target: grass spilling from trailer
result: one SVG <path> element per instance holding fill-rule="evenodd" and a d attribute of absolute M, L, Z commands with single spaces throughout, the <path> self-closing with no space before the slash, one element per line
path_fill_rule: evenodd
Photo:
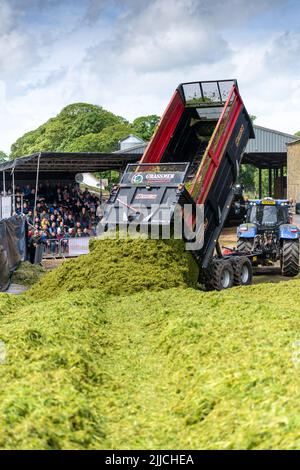
<path fill-rule="evenodd" d="M 42 278 L 39 284 L 30 292 L 30 296 L 38 299 L 56 296 L 61 292 L 72 292 L 81 291 L 86 288 L 99 290 L 108 294 L 119 295 L 126 295 L 145 290 L 159 290 L 174 287 L 196 287 L 198 276 L 198 267 L 190 252 L 185 251 L 185 244 L 180 240 L 149 240 L 141 237 L 137 238 L 93 240 L 90 244 L 90 254 L 75 259 L 66 261 L 62 266 Z"/>
<path fill-rule="evenodd" d="M 119 279 L 126 284 L 108 296 L 106 289 L 92 281 L 75 289 L 79 275 L 86 276 L 89 265 L 90 275 L 98 276 L 96 271 L 105 265 L 110 273 L 109 256 L 105 257 L 106 250 L 94 246 L 91 255 L 66 265 L 70 270 L 57 269 L 60 286 L 49 273 L 30 291 L 20 296 L 0 295 L 1 384 L 0 395 L 0 449 L 200 449 L 269 448 L 297 449 L 300 445 L 300 347 L 300 280 L 238 288 L 217 292 L 204 292 L 186 287 L 187 272 L 182 268 L 182 284 L 168 290 L 161 279 L 157 290 L 146 290 L 144 276 L 139 293 L 124 295 L 130 287 L 125 275 Z M 130 266 L 139 269 L 139 263 L 128 259 Z M 103 264 L 99 265 L 98 249 L 103 255 Z M 72 285 L 69 272 L 77 274 Z M 42 299 L 38 299 L 37 291 L 42 289 Z M 155 289 L 153 273 L 151 288 Z M 180 257 L 175 249 L 173 257 Z M 161 271 L 155 270 L 159 280 Z"/>

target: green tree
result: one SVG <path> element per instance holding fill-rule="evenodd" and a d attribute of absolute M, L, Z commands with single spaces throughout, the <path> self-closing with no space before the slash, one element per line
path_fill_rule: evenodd
<path fill-rule="evenodd" d="M 253 188 L 254 186 L 256 168 L 252 165 L 241 165 L 240 169 L 239 182 L 243 184 L 244 185 L 246 189 Z"/>
<path fill-rule="evenodd" d="M 21 137 L 12 145 L 10 158 L 14 158 L 42 151 L 79 152 L 110 152 L 118 149 L 118 144 L 120 140 L 126 137 L 130 134 L 134 134 L 145 140 L 149 140 L 158 124 L 159 120 L 158 116 L 154 115 L 138 117 L 130 124 L 127 120 L 104 109 L 100 106 L 84 103 L 75 103 L 65 107 L 56 117 L 50 119 L 36 129 L 25 134 Z"/>
<path fill-rule="evenodd" d="M 5 154 L 6 153 L 0 150 L 0 163 L 2 163 L 8 160 L 8 156 Z"/>
<path fill-rule="evenodd" d="M 296 136 L 300 136 L 300 131 L 295 134 Z"/>
<path fill-rule="evenodd" d="M 156 115 L 149 115 L 147 116 L 142 116 L 135 119 L 132 124 L 133 129 L 133 133 L 140 136 L 143 139 L 147 141 L 151 138 L 153 134 L 157 127 L 160 120 L 160 117 Z"/>
<path fill-rule="evenodd" d="M 101 132 L 94 134 L 90 133 L 86 135 L 81 136 L 73 140 L 70 144 L 66 146 L 64 150 L 67 152 L 111 152 L 117 150 L 119 141 L 120 140 L 128 136 L 132 131 L 132 125 L 123 123 L 125 124 L 120 124 L 109 126 L 105 128 Z"/>
<path fill-rule="evenodd" d="M 54 118 L 49 119 L 46 123 L 34 130 L 27 133 L 20 138 L 12 145 L 11 154 L 12 158 L 41 151 L 64 151 L 78 138 L 82 136 L 100 133 L 106 126 L 119 125 L 126 125 L 127 121 L 123 118 L 115 115 L 99 106 L 85 103 L 76 103 L 67 106 Z"/>

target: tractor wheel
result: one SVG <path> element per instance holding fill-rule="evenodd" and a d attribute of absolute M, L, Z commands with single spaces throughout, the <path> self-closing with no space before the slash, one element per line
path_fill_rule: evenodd
<path fill-rule="evenodd" d="M 253 274 L 251 261 L 246 257 L 237 257 L 232 259 L 233 271 L 234 276 L 233 279 L 233 284 L 237 286 L 239 286 L 250 285 L 252 282 Z"/>
<path fill-rule="evenodd" d="M 293 277 L 298 275 L 299 271 L 299 240 L 284 240 L 283 243 L 281 261 L 281 269 L 282 275 L 289 277 Z"/>
<path fill-rule="evenodd" d="M 253 250 L 254 240 L 253 238 L 239 238 L 237 242 L 237 249 L 238 251 L 250 253 Z"/>
<path fill-rule="evenodd" d="M 208 290 L 214 289 L 218 291 L 229 288 L 233 286 L 233 268 L 229 260 L 217 260 L 213 262 L 211 269 L 211 276 L 208 286 L 207 284 Z"/>

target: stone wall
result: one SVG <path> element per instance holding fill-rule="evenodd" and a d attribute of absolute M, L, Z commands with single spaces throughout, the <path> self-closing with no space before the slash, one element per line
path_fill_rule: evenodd
<path fill-rule="evenodd" d="M 299 203 L 300 203 L 300 139 L 292 143 L 287 146 L 287 197 Z"/>

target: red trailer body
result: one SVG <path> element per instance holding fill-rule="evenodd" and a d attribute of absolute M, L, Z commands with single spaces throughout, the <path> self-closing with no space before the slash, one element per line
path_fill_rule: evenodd
<path fill-rule="evenodd" d="M 122 205 L 132 212 L 129 217 L 118 220 L 118 224 L 125 224 L 131 219 L 139 220 L 140 225 L 153 222 L 165 225 L 172 223 L 172 216 L 175 203 L 182 206 L 182 216 L 189 221 L 192 229 L 194 225 L 195 215 L 186 217 L 184 204 L 203 205 L 205 226 L 203 248 L 194 253 L 203 269 L 207 267 L 212 257 L 220 233 L 228 213 L 233 195 L 233 186 L 237 181 L 242 155 L 249 138 L 254 138 L 252 123 L 244 105 L 235 80 L 184 83 L 178 86 L 169 103 L 157 129 L 138 165 L 130 165 L 125 172 L 118 188 L 109 197 L 106 221 L 110 220 L 110 209 L 119 210 Z M 170 209 L 163 220 L 157 221 L 157 212 L 150 211 L 154 203 L 160 205 L 167 205 Z M 142 207 L 149 209 L 150 215 L 142 220 Z"/>

